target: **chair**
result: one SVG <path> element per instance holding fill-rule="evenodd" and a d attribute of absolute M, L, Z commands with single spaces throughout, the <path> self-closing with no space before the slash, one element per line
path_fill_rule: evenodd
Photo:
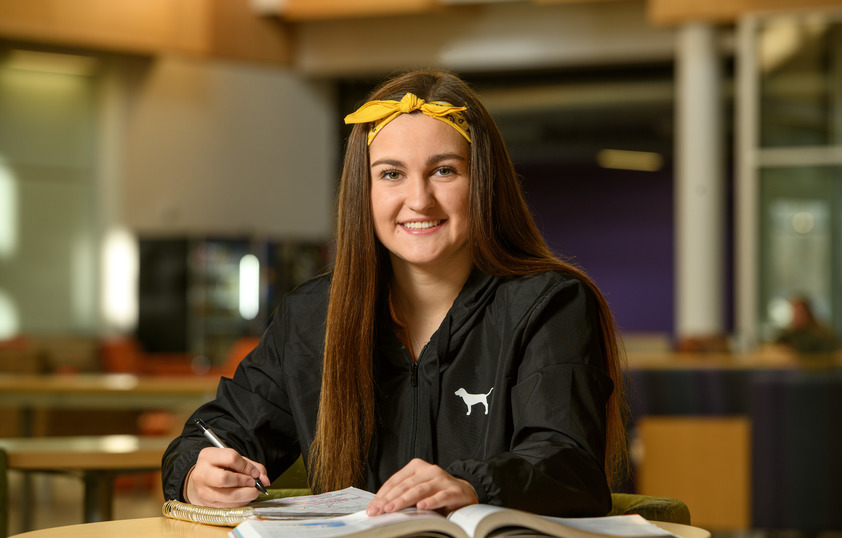
<path fill-rule="evenodd" d="M 609 515 L 622 515 L 637 514 L 648 520 L 676 523 L 687 525 L 691 525 L 691 518 L 689 509 L 683 501 L 674 498 L 622 493 L 612 493 L 612 509 Z"/>
<path fill-rule="evenodd" d="M 7 472 L 7 453 L 0 447 L 0 538 L 4 538 L 8 536 L 9 500 L 9 494 Z"/>
<path fill-rule="evenodd" d="M 299 457 L 284 473 L 274 480 L 267 490 L 271 498 L 276 498 L 309 495 L 313 493 L 309 487 L 306 469 L 304 465 L 302 457 Z"/>
<path fill-rule="evenodd" d="M 619 515 L 638 514 L 648 520 L 676 523 L 689 525 L 691 521 L 689 509 L 684 502 L 673 498 L 621 493 L 612 493 L 612 509 L 609 515 Z M 308 483 L 306 469 L 300 456 L 294 464 L 271 484 L 268 490 L 271 497 L 275 498 L 306 495 L 312 494 Z"/>
<path fill-rule="evenodd" d="M 229 378 L 233 376 L 241 360 L 259 344 L 261 338 L 255 337 L 244 337 L 235 341 L 227 353 L 225 362 L 219 369 L 220 375 Z"/>

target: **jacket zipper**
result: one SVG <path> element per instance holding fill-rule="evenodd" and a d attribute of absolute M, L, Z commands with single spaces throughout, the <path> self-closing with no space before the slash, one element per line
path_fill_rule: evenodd
<path fill-rule="evenodd" d="M 412 362 L 410 372 L 410 379 L 412 387 L 417 388 L 418 384 L 417 378 L 418 366 L 418 362 Z"/>
<path fill-rule="evenodd" d="M 418 400 L 418 362 L 412 361 L 410 368 L 410 382 L 413 389 L 412 419 L 411 438 L 411 452 L 410 456 L 413 457 L 416 455 L 416 438 L 417 430 Z"/>

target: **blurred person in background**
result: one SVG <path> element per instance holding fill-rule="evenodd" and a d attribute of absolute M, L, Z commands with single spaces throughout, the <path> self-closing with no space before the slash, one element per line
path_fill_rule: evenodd
<path fill-rule="evenodd" d="M 820 322 L 815 316 L 809 300 L 804 295 L 795 295 L 789 299 L 791 318 L 789 326 L 782 330 L 775 341 L 799 353 L 828 353 L 837 350 L 839 346 L 838 340 L 830 327 Z"/>

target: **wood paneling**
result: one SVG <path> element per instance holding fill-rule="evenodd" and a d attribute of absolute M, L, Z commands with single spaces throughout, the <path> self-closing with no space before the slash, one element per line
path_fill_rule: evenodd
<path fill-rule="evenodd" d="M 210 22 L 210 52 L 215 56 L 237 59 L 247 59 L 288 65 L 291 60 L 292 43 L 288 29 L 283 21 L 276 17 L 258 16 L 252 9 L 249 0 L 212 0 L 212 16 Z"/>
<path fill-rule="evenodd" d="M 406 15 L 427 12 L 438 7 L 439 3 L 435 0 L 285 0 L 278 14 L 286 20 L 294 21 L 351 18 L 371 16 Z"/>
<path fill-rule="evenodd" d="M 709 529 L 736 530 L 749 528 L 751 519 L 750 462 L 751 441 L 749 420 L 745 417 L 672 417 L 648 416 L 641 419 L 638 424 L 641 458 L 636 474 L 638 491 L 643 494 L 677 498 L 685 502 L 690 510 L 693 524 Z"/>
<path fill-rule="evenodd" d="M 721 23 L 732 23 L 741 16 L 749 13 L 773 10 L 795 10 L 822 9 L 832 7 L 842 7 L 842 0 L 707 0 L 703 1 L 695 0 L 647 0 L 647 8 L 650 21 L 657 25 L 673 25 L 695 21 Z"/>
<path fill-rule="evenodd" d="M 249 0 L 73 0 L 3 0 L 0 4 L 0 37 L 19 40 L 131 53 L 150 54 L 179 52 L 287 64 L 290 54 L 289 34 L 277 18 L 260 16 L 253 11 Z"/>
<path fill-rule="evenodd" d="M 611 2 L 624 1 L 622 0 L 532 0 L 533 3 L 540 4 L 560 4 L 564 3 L 569 4 L 583 3 L 606 2 Z M 627 1 L 637 1 L 635 0 L 624 0 Z"/>
<path fill-rule="evenodd" d="M 209 13 L 206 0 L 123 0 L 116 2 L 109 0 L 77 0 L 70 2 L 59 0 L 6 0 L 0 4 L 0 35 L 19 39 L 131 52 L 152 53 L 167 49 L 178 49 L 202 53 L 207 47 L 207 17 Z"/>

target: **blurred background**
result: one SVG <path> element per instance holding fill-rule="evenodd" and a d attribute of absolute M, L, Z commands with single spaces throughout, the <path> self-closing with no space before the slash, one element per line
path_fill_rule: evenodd
<path fill-rule="evenodd" d="M 628 351 L 634 473 L 625 490 L 683 498 L 697 523 L 718 533 L 832 533 L 842 530 L 836 487 L 842 480 L 842 381 L 838 343 L 842 322 L 842 4 L 837 0 L 361 0 L 0 0 L 0 378 L 13 388 L 22 379 L 58 379 L 64 385 L 111 375 L 216 381 L 255 344 L 282 295 L 331 265 L 334 198 L 347 129 L 341 121 L 385 75 L 413 67 L 438 66 L 456 71 L 480 93 L 504 134 L 538 224 L 553 250 L 583 267 L 608 296 Z M 187 409 L 164 405 L 85 405 L 14 397 L 0 392 L 0 438 L 125 434 L 168 437 L 180 430 Z M 115 517 L 156 516 L 162 499 L 154 477 L 134 475 L 114 483 L 122 504 Z M 78 493 L 49 502 L 71 506 L 23 523 L 11 494 L 10 530 L 78 522 Z M 62 495 L 55 490 L 45 485 L 35 495 Z M 24 480 L 11 470 L 9 489 Z"/>

